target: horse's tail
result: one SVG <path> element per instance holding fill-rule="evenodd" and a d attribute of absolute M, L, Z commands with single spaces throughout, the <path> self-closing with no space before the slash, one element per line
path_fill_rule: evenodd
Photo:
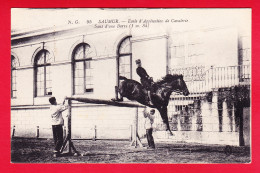
<path fill-rule="evenodd" d="M 123 76 L 119 76 L 119 80 L 127 80 L 127 78 Z"/>

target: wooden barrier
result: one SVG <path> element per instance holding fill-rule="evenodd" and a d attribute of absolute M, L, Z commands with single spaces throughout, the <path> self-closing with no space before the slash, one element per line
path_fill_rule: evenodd
<path fill-rule="evenodd" d="M 68 150 L 69 150 L 68 154 L 72 154 L 72 149 L 75 153 L 75 155 L 78 155 L 79 153 L 74 146 L 72 141 L 71 138 L 71 101 L 72 100 L 68 99 L 68 132 L 62 147 L 61 152 L 62 153 L 68 142 Z"/>
<path fill-rule="evenodd" d="M 76 97 L 67 97 L 68 100 L 73 100 L 86 103 L 99 104 L 103 104 L 115 106 L 120 107 L 141 107 L 145 108 L 145 106 L 138 103 L 126 103 L 114 101 L 109 100 L 93 99 L 88 98 Z"/>
<path fill-rule="evenodd" d="M 79 155 L 79 153 L 74 146 L 72 141 L 71 138 L 71 106 L 71 101 L 73 100 L 86 103 L 99 104 L 103 104 L 121 107 L 129 107 L 136 108 L 136 112 L 134 124 L 134 131 L 131 143 L 130 142 L 130 146 L 134 146 L 136 149 L 138 145 L 141 149 L 143 146 L 140 140 L 138 133 L 138 107 L 142 107 L 144 108 L 146 107 L 140 104 L 126 103 L 113 101 L 107 100 L 94 99 L 77 97 L 67 97 L 68 103 L 68 130 L 67 135 L 63 144 L 61 151 L 62 153 L 68 142 L 68 154 L 73 154 L 72 151 L 73 150 L 75 154 L 73 155 Z"/>

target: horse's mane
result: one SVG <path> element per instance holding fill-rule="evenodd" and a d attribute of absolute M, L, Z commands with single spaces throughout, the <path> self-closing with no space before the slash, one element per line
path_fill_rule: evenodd
<path fill-rule="evenodd" d="M 165 83 L 170 82 L 179 78 L 182 78 L 183 76 L 184 75 L 174 74 L 168 74 L 160 80 L 159 79 L 156 83 L 160 85 L 161 84 Z"/>

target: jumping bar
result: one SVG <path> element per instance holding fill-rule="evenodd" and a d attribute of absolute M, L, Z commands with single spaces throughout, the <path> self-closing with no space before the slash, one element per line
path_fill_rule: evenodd
<path fill-rule="evenodd" d="M 76 97 L 67 97 L 68 100 L 73 100 L 86 103 L 99 104 L 103 104 L 115 106 L 124 107 L 140 107 L 145 108 L 145 106 L 140 104 L 129 103 L 125 103 L 114 101 L 109 100 L 93 99 L 88 98 Z"/>

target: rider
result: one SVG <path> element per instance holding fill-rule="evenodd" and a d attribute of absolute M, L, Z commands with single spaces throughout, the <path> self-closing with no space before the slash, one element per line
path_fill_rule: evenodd
<path fill-rule="evenodd" d="M 153 78 L 148 75 L 146 71 L 141 65 L 141 61 L 142 60 L 138 59 L 136 61 L 137 66 L 136 71 L 136 73 L 140 76 L 141 80 L 140 78 L 141 83 L 147 91 L 148 93 L 148 99 L 149 99 L 148 101 L 151 106 L 152 104 L 151 99 L 151 95 L 152 85 L 154 82 L 153 83 Z"/>

